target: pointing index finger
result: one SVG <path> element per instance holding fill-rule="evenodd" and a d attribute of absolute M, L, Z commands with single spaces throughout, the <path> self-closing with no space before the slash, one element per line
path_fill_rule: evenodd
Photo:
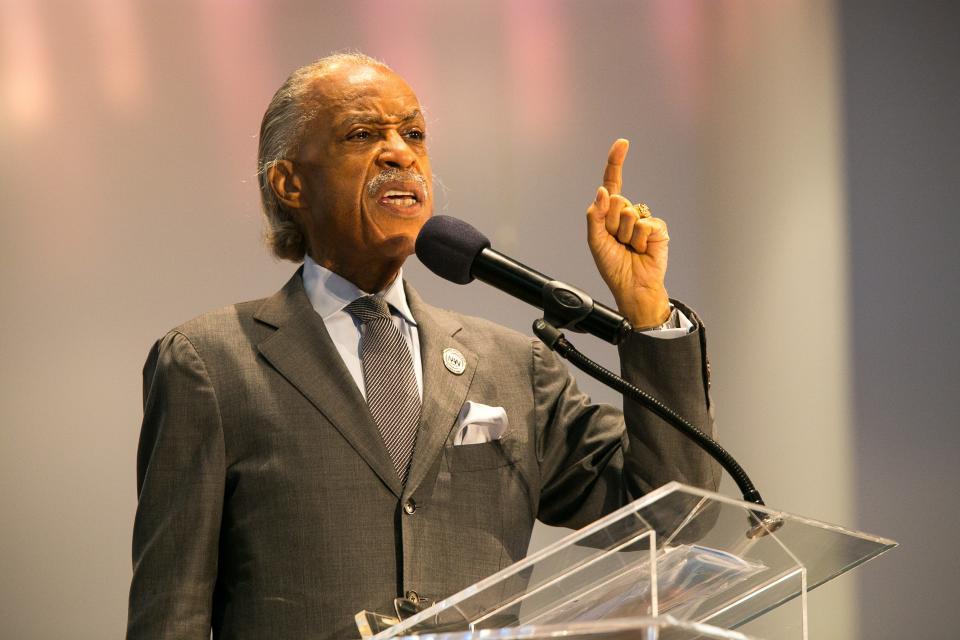
<path fill-rule="evenodd" d="M 607 162 L 603 178 L 603 185 L 611 195 L 620 194 L 622 186 L 622 166 L 628 151 L 629 143 L 626 139 L 621 138 L 615 141 L 609 150 Z"/>

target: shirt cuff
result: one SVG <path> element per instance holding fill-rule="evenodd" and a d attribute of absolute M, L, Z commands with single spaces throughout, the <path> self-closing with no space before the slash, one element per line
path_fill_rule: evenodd
<path fill-rule="evenodd" d="M 640 332 L 652 337 L 663 339 L 670 339 L 680 337 L 687 335 L 694 326 L 693 324 L 682 311 L 672 305 L 672 311 L 670 316 L 665 323 L 657 327 Z"/>

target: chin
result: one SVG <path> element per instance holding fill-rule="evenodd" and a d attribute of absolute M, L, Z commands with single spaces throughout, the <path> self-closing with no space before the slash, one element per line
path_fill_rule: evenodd
<path fill-rule="evenodd" d="M 385 258 L 396 259 L 405 259 L 414 253 L 416 239 L 421 229 L 432 214 L 432 203 L 420 208 L 419 212 L 409 215 L 397 215 L 391 211 L 384 211 L 378 207 L 367 210 L 375 214 L 370 218 L 371 225 L 369 231 L 372 232 L 369 237 L 372 245 L 376 246 L 376 251 Z"/>
<path fill-rule="evenodd" d="M 430 216 L 429 212 L 428 214 L 406 218 L 389 220 L 387 224 L 381 224 L 379 230 L 383 236 L 385 242 L 392 244 L 409 244 L 411 253 L 413 246 L 420 231 Z"/>
<path fill-rule="evenodd" d="M 416 234 L 397 234 L 383 239 L 378 248 L 378 252 L 385 258 L 398 259 L 405 259 L 414 253 L 415 248 Z"/>

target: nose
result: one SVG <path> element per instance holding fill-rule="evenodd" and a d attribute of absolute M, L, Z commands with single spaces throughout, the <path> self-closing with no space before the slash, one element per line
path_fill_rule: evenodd
<path fill-rule="evenodd" d="M 394 130 L 389 130 L 386 135 L 378 159 L 378 163 L 381 167 L 386 168 L 407 169 L 411 167 L 416 160 L 416 155 L 398 131 Z"/>

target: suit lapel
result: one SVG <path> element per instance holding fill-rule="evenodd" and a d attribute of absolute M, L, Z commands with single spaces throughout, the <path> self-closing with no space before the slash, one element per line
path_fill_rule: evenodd
<path fill-rule="evenodd" d="M 404 493 L 409 496 L 424 480 L 437 459 L 464 402 L 478 365 L 478 356 L 454 337 L 461 330 L 461 325 L 448 316 L 424 304 L 414 289 L 406 284 L 408 303 L 416 320 L 419 336 L 424 389 L 419 432 Z M 442 351 L 447 348 L 455 348 L 465 356 L 467 363 L 465 371 L 459 376 L 445 368 Z"/>
<path fill-rule="evenodd" d="M 276 327 L 276 331 L 258 345 L 259 352 L 327 418 L 399 499 L 402 489 L 399 479 L 365 401 L 331 340 L 322 320 L 313 308 L 303 287 L 299 270 L 282 290 L 264 302 L 253 317 L 258 320 Z"/>

